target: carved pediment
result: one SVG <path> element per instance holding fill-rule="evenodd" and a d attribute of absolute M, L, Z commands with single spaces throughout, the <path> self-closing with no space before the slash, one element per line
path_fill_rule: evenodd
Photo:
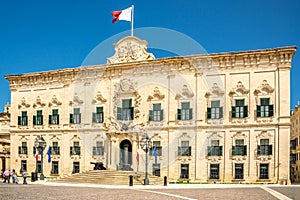
<path fill-rule="evenodd" d="M 209 134 L 207 138 L 210 140 L 218 140 L 223 138 L 223 136 L 219 133 L 215 132 L 211 132 L 213 133 Z"/>
<path fill-rule="evenodd" d="M 52 105 L 58 106 L 62 104 L 62 102 L 61 102 L 57 99 L 56 95 L 53 95 L 52 99 L 51 100 L 48 105 L 49 107 L 54 106 Z"/>
<path fill-rule="evenodd" d="M 81 139 L 81 137 L 76 134 L 71 138 L 71 141 L 80 141 Z"/>
<path fill-rule="evenodd" d="M 236 133 L 232 135 L 232 139 L 233 138 L 237 139 L 242 138 L 240 139 L 245 138 L 248 136 L 243 132 L 236 132 Z"/>
<path fill-rule="evenodd" d="M 259 139 L 262 138 L 268 138 L 272 135 L 266 131 L 262 131 L 258 134 L 257 135 L 256 137 Z"/>
<path fill-rule="evenodd" d="M 21 100 L 19 105 L 18 106 L 19 110 L 21 108 L 29 108 L 30 106 L 31 105 L 27 103 L 25 98 L 24 96 Z"/>
<path fill-rule="evenodd" d="M 129 36 L 122 39 L 115 44 L 114 43 L 115 49 L 115 54 L 111 57 L 106 59 L 108 64 L 123 63 L 138 61 L 147 60 L 154 60 L 155 58 L 153 54 L 146 51 L 147 47 L 147 42 L 144 40 L 140 40 L 139 38 L 131 36 Z"/>
<path fill-rule="evenodd" d="M 148 97 L 147 101 L 151 101 L 155 99 L 156 100 L 161 100 L 165 98 L 165 95 L 161 94 L 161 93 L 158 87 L 155 87 L 153 93 L 152 97 L 150 94 Z"/>
<path fill-rule="evenodd" d="M 243 85 L 241 81 L 239 81 L 236 87 L 237 88 L 232 89 L 229 93 L 230 96 L 237 95 L 237 96 L 241 96 L 249 93 L 249 89 L 246 89 L 244 85 Z"/>
<path fill-rule="evenodd" d="M 224 91 L 219 87 L 217 83 L 214 83 L 210 91 L 208 92 L 206 92 L 205 97 L 207 98 L 212 95 L 215 97 L 219 97 L 224 95 Z"/>
<path fill-rule="evenodd" d="M 183 132 L 179 138 L 182 140 L 190 140 L 191 139 L 191 135 L 190 137 L 185 131 L 184 134 Z"/>
<path fill-rule="evenodd" d="M 132 93 L 136 92 L 135 86 L 136 88 L 136 83 L 132 82 L 134 81 L 130 79 L 123 79 L 119 82 L 120 83 L 116 85 L 116 92 L 119 93 Z"/>
<path fill-rule="evenodd" d="M 93 104 L 97 104 L 104 103 L 108 100 L 104 98 L 100 91 L 98 91 L 96 96 L 95 97 L 92 101 Z"/>
<path fill-rule="evenodd" d="M 256 95 L 263 94 L 261 95 L 266 95 L 270 94 L 274 92 L 274 88 L 271 87 L 267 81 L 268 80 L 263 80 L 262 84 L 256 89 L 255 88 L 254 94 Z"/>
<path fill-rule="evenodd" d="M 183 99 L 191 99 L 194 95 L 194 93 L 189 89 L 187 85 L 183 85 L 182 92 L 181 94 L 177 94 L 175 97 L 176 100 Z"/>
<path fill-rule="evenodd" d="M 36 99 L 36 101 L 33 105 L 33 108 L 39 107 L 43 107 L 47 104 L 45 102 L 44 104 L 41 100 L 40 96 L 39 95 Z"/>

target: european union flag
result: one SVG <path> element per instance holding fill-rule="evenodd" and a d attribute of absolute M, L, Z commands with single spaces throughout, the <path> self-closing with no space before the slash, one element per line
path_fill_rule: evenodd
<path fill-rule="evenodd" d="M 155 159 L 155 164 L 157 164 L 157 151 L 156 146 L 154 146 L 153 153 L 153 155 Z"/>
<path fill-rule="evenodd" d="M 49 146 L 47 153 L 48 157 L 48 163 L 52 162 L 51 161 L 51 150 Z"/>

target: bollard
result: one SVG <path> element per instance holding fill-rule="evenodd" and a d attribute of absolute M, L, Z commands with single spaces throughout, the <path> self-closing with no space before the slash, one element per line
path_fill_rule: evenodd
<path fill-rule="evenodd" d="M 164 176 L 164 186 L 167 186 L 167 176 Z"/>
<path fill-rule="evenodd" d="M 130 175 L 129 178 L 129 186 L 133 186 L 133 175 Z"/>
<path fill-rule="evenodd" d="M 31 182 L 33 182 L 37 180 L 37 173 L 36 172 L 32 172 L 31 175 Z"/>

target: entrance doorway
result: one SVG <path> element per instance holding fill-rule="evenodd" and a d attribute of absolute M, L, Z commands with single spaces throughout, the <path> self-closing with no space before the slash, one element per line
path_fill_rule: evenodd
<path fill-rule="evenodd" d="M 126 139 L 127 140 L 123 140 L 120 144 L 120 151 L 119 155 L 120 157 L 119 168 L 117 169 L 121 170 L 128 171 L 133 171 L 132 167 L 131 169 L 132 161 L 132 145 L 130 141 Z"/>

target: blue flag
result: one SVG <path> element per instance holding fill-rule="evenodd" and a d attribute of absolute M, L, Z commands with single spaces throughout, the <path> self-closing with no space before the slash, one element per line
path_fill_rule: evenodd
<path fill-rule="evenodd" d="M 51 150 L 49 146 L 47 153 L 48 157 L 48 163 L 52 162 L 51 161 Z"/>
<path fill-rule="evenodd" d="M 155 145 L 153 151 L 153 155 L 155 158 L 155 164 L 157 164 L 157 150 Z"/>

